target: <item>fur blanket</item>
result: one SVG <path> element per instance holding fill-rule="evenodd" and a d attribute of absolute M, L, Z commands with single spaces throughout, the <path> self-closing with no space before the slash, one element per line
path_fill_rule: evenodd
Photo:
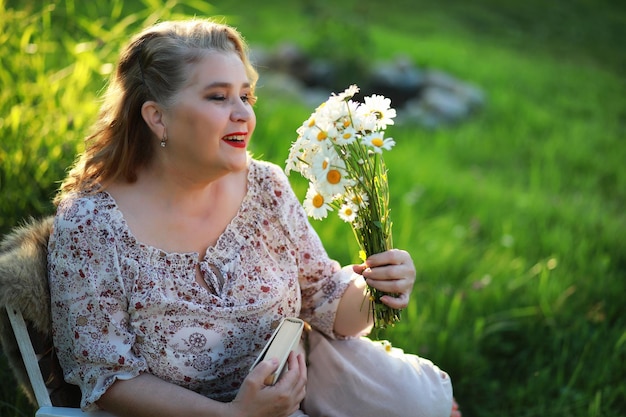
<path fill-rule="evenodd" d="M 65 382 L 53 348 L 51 331 L 50 298 L 47 271 L 47 246 L 52 227 L 52 216 L 42 219 L 31 219 L 23 225 L 16 228 L 0 241 L 0 340 L 4 354 L 7 358 L 17 380 L 31 402 L 36 404 L 32 388 L 14 335 L 5 308 L 8 303 L 21 310 L 28 327 L 32 343 L 39 360 L 39 364 L 53 404 L 59 406 L 78 407 L 80 400 L 80 389 Z"/>

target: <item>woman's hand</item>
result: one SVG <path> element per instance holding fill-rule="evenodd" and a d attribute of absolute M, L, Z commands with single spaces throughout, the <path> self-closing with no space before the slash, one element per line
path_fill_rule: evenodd
<path fill-rule="evenodd" d="M 382 302 L 392 308 L 397 309 L 402 309 L 407 307 L 415 280 L 416 273 L 413 261 L 409 253 L 403 250 L 393 249 L 381 253 L 372 255 L 362 264 L 353 266 L 355 272 L 362 275 L 368 285 L 388 294 L 380 298 Z"/>
<path fill-rule="evenodd" d="M 273 386 L 267 386 L 264 382 L 269 375 L 277 369 L 278 363 L 275 359 L 268 359 L 261 362 L 251 371 L 244 381 L 236 397 L 230 405 L 233 410 L 232 416 L 286 417 L 298 410 L 300 402 L 304 399 L 307 379 L 304 355 L 291 352 L 288 359 L 288 369 Z"/>

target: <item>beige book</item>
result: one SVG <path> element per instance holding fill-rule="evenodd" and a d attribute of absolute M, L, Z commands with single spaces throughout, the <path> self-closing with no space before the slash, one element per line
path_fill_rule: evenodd
<path fill-rule="evenodd" d="M 274 385 L 286 369 L 287 360 L 290 352 L 296 350 L 298 346 L 304 326 L 304 322 L 301 319 L 293 317 L 289 317 L 283 319 L 275 330 L 271 337 L 252 366 L 251 370 L 260 362 L 267 358 L 267 359 L 275 357 L 279 360 L 279 365 L 276 371 L 265 380 L 266 385 Z"/>

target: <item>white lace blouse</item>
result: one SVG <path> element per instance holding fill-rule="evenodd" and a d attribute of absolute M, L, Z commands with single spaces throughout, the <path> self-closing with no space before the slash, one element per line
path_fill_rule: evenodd
<path fill-rule="evenodd" d="M 331 336 L 338 301 L 354 275 L 329 258 L 281 169 L 270 163 L 252 160 L 249 167 L 247 193 L 238 212 L 218 240 L 201 259 L 197 253 L 167 253 L 137 241 L 128 227 L 113 198 L 107 193 L 69 196 L 59 206 L 49 246 L 49 275 L 52 305 L 54 343 L 67 380 L 82 388 L 82 409 L 97 409 L 95 402 L 116 379 L 129 379 L 145 371 L 220 401 L 233 399 L 254 359 L 282 317 L 299 315 L 317 329 Z M 197 263 L 211 291 L 206 290 L 195 281 Z"/>

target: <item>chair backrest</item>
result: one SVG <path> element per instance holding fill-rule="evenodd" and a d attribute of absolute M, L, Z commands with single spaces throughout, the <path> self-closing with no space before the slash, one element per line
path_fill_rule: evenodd
<path fill-rule="evenodd" d="M 7 305 L 6 308 L 10 323 L 30 381 L 37 403 L 40 407 L 47 406 L 52 406 L 49 394 L 41 373 L 36 355 L 32 344 L 30 338 L 25 321 L 20 310 L 11 305 Z"/>
<path fill-rule="evenodd" d="M 85 413 L 78 408 L 80 401 L 80 388 L 64 381 L 63 374 L 54 350 L 52 338 L 47 269 L 47 247 L 53 220 L 50 216 L 43 219 L 33 219 L 14 229 L 0 240 L 0 345 L 9 362 L 18 383 L 23 389 L 29 400 L 39 408 L 35 416 L 39 417 L 54 416 L 111 416 L 105 412 Z"/>
<path fill-rule="evenodd" d="M 20 310 L 9 303 L 6 307 L 8 317 L 24 363 L 33 392 L 39 408 L 35 416 L 38 417 L 73 417 L 80 416 L 103 417 L 113 417 L 112 415 L 103 411 L 89 412 L 83 412 L 79 408 L 59 407 L 53 406 L 50 396 L 39 367 L 39 362 L 31 341 L 25 321 Z"/>

